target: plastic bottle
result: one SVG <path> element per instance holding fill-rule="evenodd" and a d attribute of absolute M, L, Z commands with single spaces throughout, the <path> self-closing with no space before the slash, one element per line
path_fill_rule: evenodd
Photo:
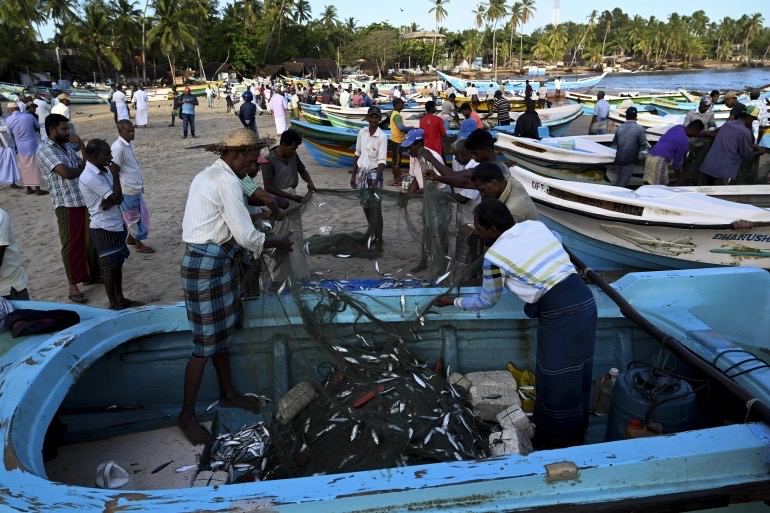
<path fill-rule="evenodd" d="M 618 369 L 613 367 L 603 376 L 597 381 L 597 390 L 594 402 L 593 409 L 594 413 L 598 415 L 605 415 L 608 413 L 613 389 L 617 380 L 619 373 Z"/>

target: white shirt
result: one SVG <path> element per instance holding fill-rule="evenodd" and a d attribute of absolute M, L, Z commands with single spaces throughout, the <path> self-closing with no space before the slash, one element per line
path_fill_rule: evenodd
<path fill-rule="evenodd" d="M 116 107 L 123 107 L 127 106 L 126 103 L 126 97 L 125 93 L 119 90 L 116 90 L 112 97 L 112 101 L 115 103 Z"/>
<path fill-rule="evenodd" d="M 6 211 L 0 208 L 0 247 L 5 246 L 2 266 L 0 266 L 0 297 L 10 294 L 12 288 L 18 291 L 25 290 L 28 286 L 28 276 L 22 264 L 22 260 L 12 232 L 10 218 Z"/>
<path fill-rule="evenodd" d="M 61 102 L 59 102 L 51 108 L 51 114 L 59 114 L 65 116 L 69 120 L 71 120 L 69 107 L 65 105 Z"/>
<path fill-rule="evenodd" d="M 350 105 L 350 101 L 351 95 L 349 91 L 345 90 L 343 90 L 340 94 L 340 105 L 343 107 L 349 107 Z"/>
<path fill-rule="evenodd" d="M 540 87 L 538 91 L 538 95 L 539 99 L 543 100 L 547 99 L 547 89 L 544 85 Z"/>
<path fill-rule="evenodd" d="M 102 170 L 87 160 L 85 168 L 79 178 L 79 189 L 90 215 L 90 227 L 115 232 L 123 231 L 124 227 L 120 207 L 116 204 L 105 210 L 101 208 L 102 201 L 113 195 L 113 181 L 111 172 Z"/>
<path fill-rule="evenodd" d="M 397 88 L 395 88 L 392 93 L 392 97 L 395 98 L 401 98 L 402 96 L 402 95 L 401 91 Z"/>
<path fill-rule="evenodd" d="M 422 158 L 415 158 L 410 156 L 409 167 L 409 174 L 414 177 L 417 182 L 419 189 L 422 191 L 424 184 L 423 170 L 432 170 L 440 175 L 440 173 L 426 160 Z M 431 153 L 437 160 L 442 161 L 443 157 L 435 151 L 426 147 L 425 149 Z M 439 188 L 443 188 L 445 184 L 438 184 Z"/>
<path fill-rule="evenodd" d="M 288 109 L 288 102 L 282 94 L 277 93 L 272 96 L 270 100 L 270 107 L 273 113 L 274 117 L 286 116 Z"/>
<path fill-rule="evenodd" d="M 143 193 L 143 173 L 136 157 L 133 144 L 120 137 L 111 144 L 112 160 L 120 167 L 120 171 L 119 175 L 123 194 L 134 195 Z"/>
<path fill-rule="evenodd" d="M 213 95 L 213 91 L 211 88 L 207 87 L 205 90 L 205 93 L 208 99 L 210 97 Z"/>
<path fill-rule="evenodd" d="M 45 119 L 51 112 L 51 106 L 44 100 L 38 98 L 33 101 L 38 106 L 36 112 L 40 121 L 40 135 L 43 140 L 47 139 L 47 135 L 45 131 Z"/>
<path fill-rule="evenodd" d="M 387 142 L 388 138 L 379 127 L 372 136 L 369 131 L 369 127 L 362 127 L 357 136 L 355 155 L 358 157 L 357 161 L 357 165 L 360 172 L 364 172 L 376 169 L 379 164 L 386 164 L 387 154 Z"/>
<path fill-rule="evenodd" d="M 138 109 L 147 109 L 148 105 L 148 96 L 146 92 L 140 89 L 133 95 L 133 101 Z"/>
<path fill-rule="evenodd" d="M 221 245 L 233 238 L 242 247 L 252 252 L 255 258 L 262 252 L 265 236 L 254 227 L 244 202 L 240 180 L 231 168 L 222 160 L 218 160 L 194 177 L 189 190 L 182 225 L 182 237 L 185 242 L 201 244 L 210 243 Z"/>
<path fill-rule="evenodd" d="M 472 98 L 473 95 L 478 95 L 478 91 L 476 87 L 472 85 L 473 86 L 468 87 L 466 92 L 467 96 Z"/>
<path fill-rule="evenodd" d="M 562 80 L 557 78 L 557 79 L 554 80 L 554 88 L 557 90 L 561 90 Z"/>

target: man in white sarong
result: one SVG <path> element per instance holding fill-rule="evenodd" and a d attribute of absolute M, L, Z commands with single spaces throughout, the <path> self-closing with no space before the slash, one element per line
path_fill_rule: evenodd
<path fill-rule="evenodd" d="M 138 127 L 146 128 L 148 124 L 148 95 L 144 90 L 144 86 L 140 85 L 138 90 L 134 94 L 132 99 L 136 112 L 135 119 L 137 128 Z"/>
<path fill-rule="evenodd" d="M 0 117 L 0 186 L 9 186 L 16 189 L 23 188 L 16 183 L 21 180 L 17 163 L 15 147 L 12 138 L 2 117 Z"/>
<path fill-rule="evenodd" d="M 41 140 L 47 140 L 47 135 L 45 131 L 45 119 L 51 112 L 51 105 L 44 99 L 40 95 L 36 95 L 36 97 L 33 101 L 37 106 L 36 114 L 37 114 L 40 127 L 40 132 Z"/>
<path fill-rule="evenodd" d="M 284 95 L 281 87 L 279 85 L 273 93 L 270 99 L 270 109 L 273 115 L 275 123 L 277 136 L 280 136 L 287 129 L 288 105 L 288 101 Z"/>
<path fill-rule="evenodd" d="M 117 121 L 124 120 L 128 120 L 129 116 L 128 105 L 126 101 L 126 96 L 121 85 L 117 89 L 113 95 L 112 100 L 115 105 L 117 117 Z"/>

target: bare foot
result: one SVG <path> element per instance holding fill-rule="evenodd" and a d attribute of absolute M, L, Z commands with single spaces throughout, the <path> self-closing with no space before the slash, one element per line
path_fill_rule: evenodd
<path fill-rule="evenodd" d="M 237 408 L 259 412 L 261 409 L 261 405 L 259 399 L 240 395 L 236 395 L 226 398 L 220 398 L 219 403 L 220 406 L 226 408 Z"/>
<path fill-rule="evenodd" d="M 209 442 L 211 437 L 210 433 L 200 424 L 195 416 L 187 416 L 180 415 L 177 419 L 177 424 L 189 442 L 195 445 L 203 445 Z"/>

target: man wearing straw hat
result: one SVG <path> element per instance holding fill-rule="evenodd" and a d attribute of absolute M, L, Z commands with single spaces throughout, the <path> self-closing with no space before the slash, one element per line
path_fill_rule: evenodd
<path fill-rule="evenodd" d="M 230 341 L 240 314 L 240 290 L 235 259 L 237 251 L 242 248 L 252 252 L 256 259 L 265 247 L 275 247 L 282 251 L 291 251 L 291 243 L 286 239 L 265 241 L 265 236 L 255 228 L 243 200 L 241 181 L 257 164 L 259 153 L 267 144 L 249 129 L 240 128 L 227 134 L 223 141 L 204 147 L 221 157 L 193 179 L 189 191 L 182 226 L 186 248 L 181 267 L 181 276 L 187 314 L 193 337 L 193 351 L 185 369 L 183 406 L 178 419 L 178 425 L 192 444 L 205 444 L 211 436 L 199 423 L 194 411 L 206 362 L 211 358 L 217 374 L 220 391 L 219 402 L 220 407 L 235 407 L 258 410 L 259 401 L 236 394 L 231 381 L 229 350 Z"/>

